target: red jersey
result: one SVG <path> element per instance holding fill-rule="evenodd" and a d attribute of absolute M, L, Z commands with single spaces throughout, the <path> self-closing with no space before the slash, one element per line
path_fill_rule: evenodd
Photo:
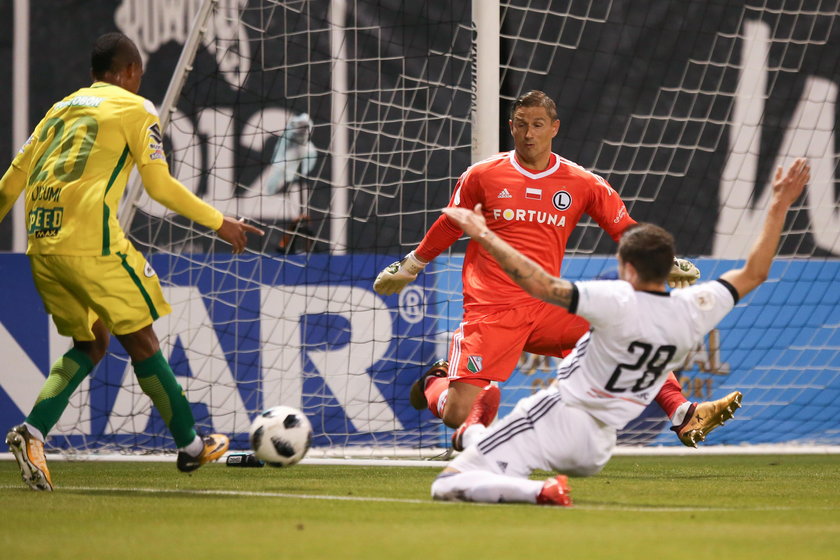
<path fill-rule="evenodd" d="M 583 215 L 588 213 L 616 242 L 627 227 L 635 223 L 618 194 L 603 178 L 586 170 L 575 163 L 553 154 L 547 170 L 535 172 L 522 167 L 515 158 L 515 150 L 497 155 L 470 166 L 459 179 L 449 205 L 472 209 L 480 202 L 488 227 L 516 249 L 538 263 L 551 275 L 559 275 L 568 238 Z M 535 300 L 509 278 L 494 259 L 476 242 L 470 241 L 466 252 L 462 274 L 465 311 L 487 313 L 531 303 Z M 429 261 L 457 240 L 463 233 L 442 215 L 429 230 L 414 254 Z"/>

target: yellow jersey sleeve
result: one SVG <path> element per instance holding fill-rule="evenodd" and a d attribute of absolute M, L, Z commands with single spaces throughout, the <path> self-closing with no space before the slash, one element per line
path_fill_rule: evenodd
<path fill-rule="evenodd" d="M 19 169 L 12 165 L 8 169 L 0 181 L 0 220 L 1 222 L 14 205 L 25 186 L 26 180 L 25 174 Z"/>
<path fill-rule="evenodd" d="M 221 227 L 224 217 L 220 211 L 203 201 L 169 174 L 168 167 L 156 165 L 149 165 L 140 169 L 140 173 L 146 190 L 152 198 L 171 210 L 191 220 L 215 231 Z"/>
<path fill-rule="evenodd" d="M 157 111 L 151 101 L 139 97 L 137 102 L 126 107 L 122 114 L 122 126 L 127 145 L 133 159 L 139 171 L 148 165 L 160 165 L 167 166 L 166 160 L 163 148 L 163 136 Z"/>
<path fill-rule="evenodd" d="M 32 156 L 32 146 L 35 135 L 34 132 L 27 140 L 15 156 L 10 166 L 0 181 L 0 221 L 2 221 L 14 205 L 26 185 L 26 171 Z"/>

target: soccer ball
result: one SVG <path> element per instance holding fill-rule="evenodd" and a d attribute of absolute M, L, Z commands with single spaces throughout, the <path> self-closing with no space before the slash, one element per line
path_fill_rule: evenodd
<path fill-rule="evenodd" d="M 254 419 L 249 432 L 249 441 L 256 457 L 271 466 L 282 467 L 294 465 L 302 459 L 309 449 L 312 437 L 312 430 L 311 425 L 304 413 L 297 409 L 287 406 L 276 406 L 266 410 Z"/>

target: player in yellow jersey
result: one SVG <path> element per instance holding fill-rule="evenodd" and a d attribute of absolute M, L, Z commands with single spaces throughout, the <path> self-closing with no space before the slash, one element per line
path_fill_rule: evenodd
<path fill-rule="evenodd" d="M 73 338 L 73 347 L 55 363 L 25 423 L 10 429 L 6 441 L 18 461 L 24 481 L 35 490 L 52 490 L 52 482 L 43 451 L 43 441 L 63 412 L 73 391 L 105 355 L 112 332 L 128 352 L 142 390 L 149 395 L 168 426 L 179 449 L 177 467 L 186 473 L 220 457 L 228 448 L 228 437 L 218 434 L 201 437 L 196 433 L 189 403 L 161 351 L 152 321 L 171 311 L 154 270 L 128 240 L 116 219 L 118 206 L 132 168 L 136 165 L 149 195 L 169 209 L 213 230 L 238 253 L 245 251 L 246 233 L 264 234 L 259 229 L 227 216 L 201 200 L 170 175 L 163 149 L 159 119 L 152 102 L 137 95 L 143 72 L 142 61 L 135 44 L 122 33 L 108 33 L 96 39 L 91 56 L 92 85 L 78 90 L 52 106 L 0 180 L 0 221 L 8 213 L 22 191 L 25 197 L 29 255 L 35 284 L 60 333 Z"/>

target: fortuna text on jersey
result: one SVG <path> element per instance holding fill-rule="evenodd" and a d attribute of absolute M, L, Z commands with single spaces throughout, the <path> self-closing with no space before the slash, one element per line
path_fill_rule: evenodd
<path fill-rule="evenodd" d="M 566 216 L 560 216 L 556 214 L 543 211 L 508 208 L 503 210 L 495 207 L 492 211 L 493 219 L 497 220 L 502 219 L 506 221 L 523 221 L 551 225 L 558 227 L 565 227 L 566 223 Z"/>

